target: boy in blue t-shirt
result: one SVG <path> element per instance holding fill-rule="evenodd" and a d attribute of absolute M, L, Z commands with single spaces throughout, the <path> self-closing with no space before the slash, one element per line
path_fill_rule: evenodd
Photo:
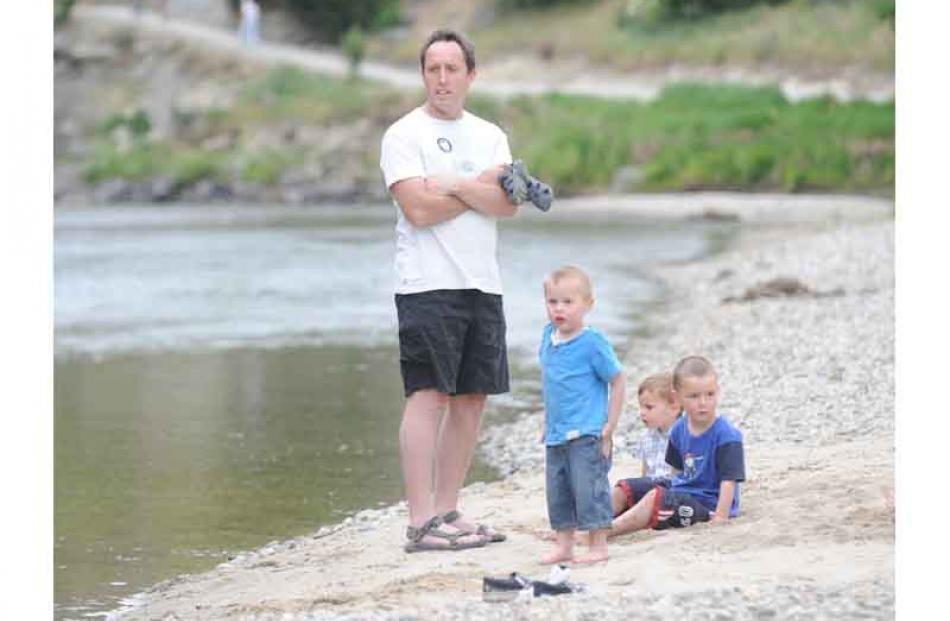
<path fill-rule="evenodd" d="M 716 409 L 719 395 L 718 379 L 713 365 L 702 356 L 691 356 L 679 361 L 673 373 L 673 388 L 686 414 L 671 427 L 665 460 L 676 472 L 668 487 L 658 485 L 642 497 L 634 507 L 614 520 L 609 535 L 613 536 L 647 528 L 658 529 L 685 527 L 697 522 L 723 522 L 739 514 L 739 483 L 745 479 L 742 433 L 725 418 L 719 415 Z"/>
<path fill-rule="evenodd" d="M 565 266 L 553 272 L 544 282 L 546 310 L 550 322 L 544 328 L 540 351 L 545 409 L 543 440 L 546 446 L 546 491 L 549 519 L 555 533 L 556 549 L 540 561 L 546 564 L 573 561 L 577 563 L 594 563 L 607 560 L 607 537 L 613 517 L 610 486 L 608 478 L 613 446 L 612 438 L 624 403 L 625 381 L 621 366 L 613 350 L 601 332 L 584 326 L 584 317 L 593 305 L 592 287 L 588 277 L 580 268 Z M 590 531 L 589 553 L 575 559 L 573 555 L 574 535 L 576 530 Z"/>

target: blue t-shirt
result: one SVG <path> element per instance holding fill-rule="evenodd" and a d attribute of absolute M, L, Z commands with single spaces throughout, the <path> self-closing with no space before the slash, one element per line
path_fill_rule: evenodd
<path fill-rule="evenodd" d="M 724 479 L 739 482 L 745 480 L 744 465 L 744 453 L 741 432 L 724 417 L 719 416 L 707 430 L 697 437 L 689 432 L 686 416 L 682 416 L 671 428 L 665 461 L 681 472 L 672 478 L 671 489 L 675 491 L 689 493 L 711 510 L 715 510 L 718 501 L 720 484 Z M 739 486 L 737 483 L 729 517 L 737 517 L 739 508 Z"/>
<path fill-rule="evenodd" d="M 607 419 L 608 393 L 609 383 L 622 369 L 614 351 L 605 337 L 600 331 L 586 326 L 580 334 L 569 340 L 554 346 L 551 339 L 555 329 L 549 322 L 544 329 L 539 353 L 542 372 L 543 392 L 545 407 L 545 442 L 547 446 L 558 445 L 584 435 L 600 436 Z"/>

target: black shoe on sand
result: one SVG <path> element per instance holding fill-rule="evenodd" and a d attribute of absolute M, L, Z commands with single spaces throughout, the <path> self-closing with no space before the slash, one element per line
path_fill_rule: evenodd
<path fill-rule="evenodd" d="M 529 579 L 513 571 L 509 576 L 502 578 L 483 577 L 483 600 L 490 602 L 500 602 L 511 601 L 520 597 L 527 598 L 560 595 L 583 591 L 585 586 L 565 581 L 561 582 L 547 582 Z"/>
<path fill-rule="evenodd" d="M 518 598 L 521 593 L 526 593 L 528 597 L 533 597 L 533 582 L 522 576 L 516 572 L 512 572 L 509 576 L 502 578 L 495 578 L 487 576 L 483 578 L 483 601 L 495 602 L 510 601 Z"/>

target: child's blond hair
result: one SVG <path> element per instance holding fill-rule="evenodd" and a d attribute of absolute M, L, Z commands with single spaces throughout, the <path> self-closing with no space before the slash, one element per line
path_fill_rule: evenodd
<path fill-rule="evenodd" d="M 580 288 L 581 295 L 588 301 L 593 300 L 593 292 L 591 280 L 587 274 L 581 269 L 572 265 L 565 265 L 551 272 L 544 281 L 544 289 L 547 293 L 548 287 L 568 278 L 573 278 L 577 280 Z"/>
<path fill-rule="evenodd" d="M 717 376 L 716 370 L 710 361 L 704 357 L 696 355 L 683 358 L 679 361 L 674 369 L 672 381 L 674 389 L 678 389 L 686 377 L 705 377 L 710 375 Z"/>
<path fill-rule="evenodd" d="M 671 373 L 657 373 L 649 376 L 642 380 L 638 388 L 638 397 L 647 391 L 670 403 L 674 402 L 673 391 L 673 378 Z"/>

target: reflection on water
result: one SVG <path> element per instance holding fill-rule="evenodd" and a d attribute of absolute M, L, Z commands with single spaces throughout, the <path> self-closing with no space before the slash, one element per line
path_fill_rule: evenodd
<path fill-rule="evenodd" d="M 115 608 L 119 598 L 175 575 L 213 567 L 231 553 L 304 533 L 365 507 L 391 503 L 401 498 L 397 437 L 402 396 L 397 364 L 391 286 L 394 217 L 391 206 L 332 209 L 155 207 L 62 210 L 56 213 L 55 262 L 55 595 L 59 619 Z M 556 265 L 574 261 L 592 272 L 599 304 L 590 319 L 620 346 L 659 292 L 640 275 L 647 263 L 700 257 L 729 233 L 720 225 L 662 225 L 631 221 L 569 223 L 527 217 L 502 226 L 501 249 L 513 374 L 513 394 L 490 400 L 493 419 L 537 403 L 538 382 L 534 358 L 543 318 L 540 280 Z M 476 463 L 470 480 L 492 478 L 490 468 Z"/>

